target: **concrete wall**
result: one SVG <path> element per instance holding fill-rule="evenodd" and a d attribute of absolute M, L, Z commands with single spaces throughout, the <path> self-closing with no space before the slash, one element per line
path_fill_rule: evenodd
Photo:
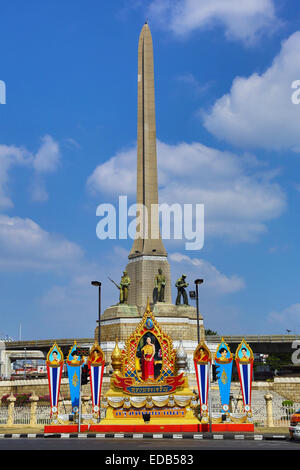
<path fill-rule="evenodd" d="M 269 393 L 275 392 L 279 394 L 283 397 L 294 402 L 300 403 L 300 377 L 288 377 L 284 378 L 276 377 L 273 382 L 267 382 L 263 381 L 259 382 L 253 382 L 252 387 L 255 390 L 265 390 L 271 392 Z"/>
<path fill-rule="evenodd" d="M 292 377 L 290 378 L 275 378 L 274 381 L 273 385 L 272 390 L 278 393 L 286 398 L 295 402 L 296 402 L 300 403 L 300 377 Z"/>

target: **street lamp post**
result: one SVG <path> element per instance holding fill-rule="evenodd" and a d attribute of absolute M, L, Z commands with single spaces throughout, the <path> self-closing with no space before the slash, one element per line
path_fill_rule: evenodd
<path fill-rule="evenodd" d="M 197 333 L 198 345 L 200 342 L 200 335 L 199 318 L 199 299 L 198 286 L 202 284 L 205 281 L 202 279 L 197 279 L 193 282 L 195 282 L 196 288 L 196 299 L 197 317 Z"/>
<path fill-rule="evenodd" d="M 26 380 L 27 376 L 27 369 L 26 364 L 27 360 L 26 353 L 26 346 L 24 349 L 24 377 Z"/>
<path fill-rule="evenodd" d="M 97 281 L 93 281 L 92 280 L 91 285 L 98 287 L 98 343 L 100 347 L 101 335 L 101 322 L 100 318 L 101 312 L 101 282 Z"/>

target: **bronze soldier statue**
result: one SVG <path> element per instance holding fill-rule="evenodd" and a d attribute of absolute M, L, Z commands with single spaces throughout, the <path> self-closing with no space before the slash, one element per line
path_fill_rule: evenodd
<path fill-rule="evenodd" d="M 175 286 L 177 287 L 177 292 L 176 305 L 180 305 L 181 303 L 181 295 L 183 298 L 183 302 L 185 305 L 189 305 L 188 303 L 188 299 L 187 294 L 185 288 L 189 285 L 186 281 L 186 276 L 184 273 L 176 282 Z"/>
<path fill-rule="evenodd" d="M 119 285 L 114 281 L 110 278 L 109 278 L 115 285 L 120 291 L 119 302 L 120 304 L 127 303 L 128 299 L 128 292 L 131 280 L 130 279 L 128 275 L 127 271 L 123 271 L 123 274 L 121 278 L 120 285 Z"/>
<path fill-rule="evenodd" d="M 128 292 L 131 280 L 130 279 L 128 275 L 127 271 L 123 271 L 123 275 L 120 282 L 120 299 L 119 303 L 127 303 L 128 299 Z"/>
<path fill-rule="evenodd" d="M 166 301 L 164 299 L 166 280 L 165 276 L 164 276 L 161 268 L 158 269 L 158 270 L 158 273 L 155 278 L 155 288 L 157 291 L 157 300 L 158 302 L 162 302 Z"/>

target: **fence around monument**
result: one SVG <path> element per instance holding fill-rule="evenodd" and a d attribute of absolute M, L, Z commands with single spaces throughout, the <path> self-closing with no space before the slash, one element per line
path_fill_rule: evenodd
<path fill-rule="evenodd" d="M 275 427 L 288 428 L 290 421 L 291 415 L 300 408 L 300 403 L 294 403 L 290 402 L 286 404 L 282 401 L 282 397 L 269 395 L 267 400 L 265 395 L 256 397 L 252 404 L 253 420 L 256 427 Z M 50 408 L 49 404 L 30 404 L 16 405 L 11 403 L 8 405 L 3 403 L 0 407 L 0 425 L 5 425 L 42 426 L 50 424 Z M 71 400 L 61 400 L 59 403 L 59 416 L 62 421 L 68 421 L 71 410 Z M 242 416 L 242 400 L 240 395 L 231 398 L 231 413 L 236 417 Z M 219 398 L 216 394 L 212 394 L 211 399 L 211 406 L 212 418 L 217 418 L 221 416 Z M 92 417 L 92 404 L 91 400 L 85 400 L 83 406 L 82 415 L 83 419 L 88 419 Z M 101 414 L 101 419 L 105 418 L 106 410 L 102 407 Z"/>

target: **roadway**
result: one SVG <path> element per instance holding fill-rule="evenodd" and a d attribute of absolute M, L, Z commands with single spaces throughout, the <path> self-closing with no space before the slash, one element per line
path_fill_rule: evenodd
<path fill-rule="evenodd" d="M 33 439 L 27 438 L 14 439 L 0 439 L 0 451 L 5 450 L 47 451 L 68 450 L 76 451 L 81 450 L 88 450 L 101 451 L 100 455 L 102 463 L 108 464 L 110 457 L 110 464 L 116 464 L 116 456 L 139 457 L 139 465 L 135 468 L 140 468 L 150 464 L 150 454 L 155 456 L 168 454 L 173 455 L 191 455 L 192 464 L 200 464 L 201 452 L 204 450 L 208 451 L 223 450 L 244 450 L 248 451 L 257 450 L 278 450 L 282 451 L 287 450 L 300 450 L 300 442 L 287 440 L 241 440 L 227 439 L 221 440 L 165 439 L 161 440 L 155 439 L 105 439 L 105 440 L 93 438 L 86 439 L 38 438 Z M 162 462 L 155 461 L 156 464 L 162 464 Z"/>

